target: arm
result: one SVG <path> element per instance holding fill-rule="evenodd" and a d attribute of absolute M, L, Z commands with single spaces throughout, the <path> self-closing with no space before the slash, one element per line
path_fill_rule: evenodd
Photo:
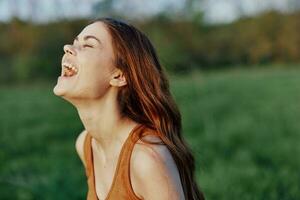
<path fill-rule="evenodd" d="M 185 200 L 182 186 L 178 170 L 169 150 L 165 145 L 138 144 L 138 142 L 134 147 L 131 160 L 132 182 L 133 187 L 135 192 L 144 200 Z"/>

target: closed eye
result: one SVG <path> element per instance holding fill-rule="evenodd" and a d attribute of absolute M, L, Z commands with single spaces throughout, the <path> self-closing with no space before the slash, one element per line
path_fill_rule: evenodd
<path fill-rule="evenodd" d="M 93 46 L 85 44 L 85 45 L 82 46 L 84 47 L 88 47 L 93 48 Z"/>

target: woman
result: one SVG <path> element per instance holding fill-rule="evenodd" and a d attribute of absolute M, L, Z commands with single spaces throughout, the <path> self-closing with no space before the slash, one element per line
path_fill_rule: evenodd
<path fill-rule="evenodd" d="M 194 176 L 194 159 L 186 143 L 181 135 L 181 115 L 170 93 L 168 81 L 160 64 L 154 48 L 146 36 L 134 27 L 124 22 L 110 18 L 100 18 L 87 25 L 75 39 L 73 44 L 64 46 L 64 55 L 62 59 L 62 72 L 54 89 L 54 93 L 68 101 L 76 107 L 85 130 L 80 133 L 76 141 L 76 150 L 85 167 L 89 188 L 87 196 L 87 200 L 110 200 L 114 199 L 121 200 L 125 199 L 134 200 L 142 199 L 147 200 L 200 200 L 205 198 L 198 188 Z"/>

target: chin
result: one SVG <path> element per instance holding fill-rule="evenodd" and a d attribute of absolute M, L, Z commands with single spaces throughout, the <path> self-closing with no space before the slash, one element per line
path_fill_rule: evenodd
<path fill-rule="evenodd" d="M 57 96 L 61 96 L 65 95 L 66 92 L 65 92 L 63 88 L 59 87 L 59 85 L 56 85 L 53 89 L 53 93 Z"/>
<path fill-rule="evenodd" d="M 58 84 L 59 85 L 56 85 L 53 89 L 53 93 L 57 96 L 61 97 L 62 98 L 76 107 L 76 102 L 75 104 L 77 97 L 71 94 L 71 91 L 69 91 L 65 88 Z"/>
<path fill-rule="evenodd" d="M 60 76 L 61 77 L 58 77 L 57 83 L 53 89 L 53 93 L 57 96 L 69 96 L 71 91 L 69 90 L 74 90 L 71 88 L 74 88 L 75 82 L 74 84 L 74 79 L 64 77 Z"/>

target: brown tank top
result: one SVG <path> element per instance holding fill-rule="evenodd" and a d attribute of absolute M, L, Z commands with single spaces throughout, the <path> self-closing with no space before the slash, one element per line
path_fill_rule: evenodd
<path fill-rule="evenodd" d="M 138 197 L 137 197 L 132 188 L 130 178 L 130 164 L 129 166 L 132 151 L 134 145 L 138 140 L 138 134 L 143 130 L 142 136 L 152 134 L 150 135 L 155 135 L 156 132 L 148 128 L 142 124 L 137 124 L 132 130 L 123 145 L 120 152 L 116 168 L 111 187 L 108 193 L 106 198 L 102 200 L 142 200 Z M 93 161 L 92 147 L 91 145 L 92 137 L 88 132 L 85 137 L 84 146 L 84 155 L 86 163 L 86 167 L 85 170 L 87 178 L 88 187 L 87 200 L 100 200 L 96 193 L 94 172 Z"/>

